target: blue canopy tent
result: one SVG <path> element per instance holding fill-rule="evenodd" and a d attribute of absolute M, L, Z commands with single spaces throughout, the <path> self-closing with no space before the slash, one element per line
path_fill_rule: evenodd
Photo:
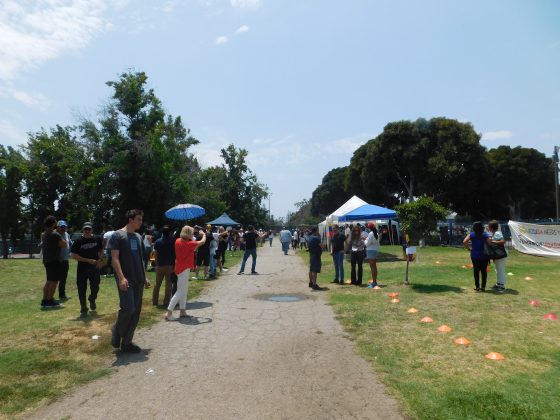
<path fill-rule="evenodd" d="M 365 204 L 343 215 L 338 218 L 339 221 L 358 221 L 380 219 L 389 219 L 396 218 L 396 213 L 394 210 L 374 205 L 369 204 Z"/>
<path fill-rule="evenodd" d="M 224 213 L 216 219 L 207 223 L 207 224 L 221 226 L 235 226 L 239 225 L 239 223 L 233 220 L 225 213 Z"/>

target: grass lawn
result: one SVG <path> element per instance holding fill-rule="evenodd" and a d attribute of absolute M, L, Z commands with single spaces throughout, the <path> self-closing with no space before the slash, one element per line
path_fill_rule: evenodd
<path fill-rule="evenodd" d="M 560 321 L 543 320 L 543 315 L 553 312 L 560 317 L 560 261 L 528 256 L 511 251 L 506 270 L 514 275 L 508 275 L 505 294 L 474 292 L 472 269 L 462 267 L 470 263 L 468 250 L 434 247 L 419 249 L 419 261 L 410 265 L 410 285 L 404 285 L 405 264 L 400 247 L 384 246 L 378 265 L 381 290 L 327 284 L 334 278 L 332 259 L 328 253 L 323 253 L 323 269 L 318 281 L 329 288 L 329 300 L 341 322 L 356 344 L 359 352 L 371 363 L 390 393 L 400 400 L 405 414 L 413 418 L 428 419 L 560 419 Z M 506 357 L 504 361 L 487 360 L 484 355 L 496 351 Z M 469 346 L 454 345 L 454 339 L 463 336 L 472 341 Z M 400 303 L 390 303 L 389 292 L 399 292 Z M 488 289 L 496 282 L 493 267 L 488 274 Z M 364 281 L 371 279 L 369 266 L 364 262 Z M 453 328 L 449 334 L 437 330 L 443 323 Z M 420 318 L 430 316 L 434 323 L 421 323 Z M 529 300 L 539 300 L 540 306 L 529 306 Z M 350 278 L 350 265 L 346 263 L 345 276 Z M 419 313 L 408 313 L 407 308 L 416 307 Z M 307 254 L 301 253 L 307 262 Z M 534 279 L 525 280 L 528 275 Z"/>
<path fill-rule="evenodd" d="M 114 323 L 119 306 L 115 279 L 102 277 L 97 303 L 97 314 L 84 319 L 80 318 L 80 309 L 75 282 L 76 263 L 71 261 L 67 284 L 67 294 L 70 298 L 60 310 L 40 311 L 45 272 L 40 260 L 0 259 L 0 266 L 0 383 L 0 418 L 10 417 L 57 397 L 73 386 L 102 376 L 112 371 L 108 368 L 116 358 L 110 343 L 110 326 Z M 166 309 L 162 306 L 154 307 L 151 302 L 152 289 L 145 289 L 142 312 L 139 328 L 151 325 L 162 319 Z M 208 283 L 207 281 L 191 281 L 189 287 L 189 300 L 196 298 Z M 237 264 L 241 257 L 240 251 L 233 258 L 228 251 L 226 257 L 227 267 Z M 155 273 L 149 272 L 149 279 L 154 285 Z M 160 294 L 160 303 L 163 298 L 163 285 Z M 100 336 L 98 340 L 91 339 L 95 334 Z"/>

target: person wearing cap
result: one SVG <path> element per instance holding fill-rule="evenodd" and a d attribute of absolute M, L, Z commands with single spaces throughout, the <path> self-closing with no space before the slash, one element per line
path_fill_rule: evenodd
<path fill-rule="evenodd" d="M 61 261 L 62 265 L 61 272 L 61 277 L 58 284 L 58 292 L 60 300 L 67 300 L 66 291 L 66 284 L 69 268 L 70 249 L 72 242 L 67 231 L 67 223 L 63 220 L 59 220 L 57 223 L 57 231 L 63 239 L 67 242 L 68 246 L 61 249 Z"/>
<path fill-rule="evenodd" d="M 100 270 L 99 263 L 103 255 L 103 249 L 102 240 L 100 237 L 93 235 L 93 225 L 89 222 L 85 222 L 82 227 L 82 236 L 73 243 L 70 250 L 72 258 L 78 261 L 77 270 L 77 288 L 81 309 L 80 313 L 81 317 L 86 317 L 89 309 L 96 311 L 96 300 L 99 289 L 100 279 Z M 88 308 L 86 299 L 88 279 L 90 286 L 90 294 L 88 298 L 91 307 Z"/>
<path fill-rule="evenodd" d="M 378 273 L 376 261 L 379 250 L 379 237 L 375 222 L 369 222 L 368 224 L 369 232 L 367 236 L 366 243 L 366 259 L 368 262 L 370 267 L 372 278 L 372 283 L 368 284 L 368 288 L 372 288 L 377 286 L 377 279 Z"/>
<path fill-rule="evenodd" d="M 44 223 L 45 229 L 41 237 L 42 259 L 46 272 L 46 282 L 43 288 L 43 298 L 41 302 L 41 308 L 46 309 L 61 308 L 60 303 L 54 300 L 54 296 L 58 283 L 62 277 L 63 271 L 63 267 L 61 259 L 61 250 L 67 247 L 68 243 L 62 237 L 55 229 L 57 225 L 55 216 L 50 215 L 45 218 Z"/>

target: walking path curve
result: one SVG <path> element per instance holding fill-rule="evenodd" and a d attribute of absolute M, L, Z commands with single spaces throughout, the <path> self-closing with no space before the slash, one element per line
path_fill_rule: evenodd
<path fill-rule="evenodd" d="M 259 275 L 235 275 L 234 268 L 214 282 L 198 300 L 189 302 L 187 312 L 194 317 L 180 322 L 161 322 L 137 333 L 134 341 L 145 350 L 140 355 L 120 355 L 116 360 L 114 374 L 81 387 L 70 394 L 32 414 L 32 418 L 108 419 L 112 418 L 199 419 L 402 419 L 397 403 L 385 393 L 368 363 L 355 354 L 352 343 L 346 338 L 330 307 L 325 300 L 325 292 L 310 290 L 307 285 L 307 268 L 298 256 L 283 254 L 277 241 L 270 247 L 258 248 L 257 270 Z M 277 302 L 266 300 L 264 295 L 301 294 L 305 299 L 293 302 Z"/>

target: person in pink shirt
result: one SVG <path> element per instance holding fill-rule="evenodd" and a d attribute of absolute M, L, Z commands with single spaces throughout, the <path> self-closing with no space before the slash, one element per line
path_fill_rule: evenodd
<path fill-rule="evenodd" d="M 188 282 L 190 271 L 195 268 L 195 250 L 205 243 L 207 235 L 203 235 L 200 241 L 194 240 L 194 228 L 190 226 L 184 226 L 181 230 L 180 236 L 175 243 L 175 263 L 174 270 L 177 277 L 177 291 L 170 300 L 165 318 L 168 321 L 175 321 L 179 319 L 173 316 L 173 310 L 178 302 L 179 303 L 180 317 L 187 317 L 186 311 L 186 307 L 188 287 Z"/>

